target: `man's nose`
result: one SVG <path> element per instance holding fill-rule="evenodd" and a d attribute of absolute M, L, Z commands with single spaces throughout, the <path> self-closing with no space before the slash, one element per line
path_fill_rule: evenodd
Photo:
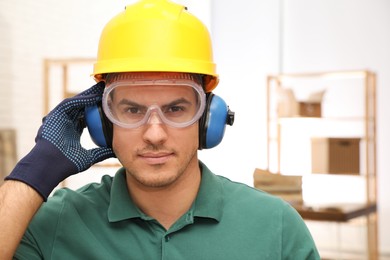
<path fill-rule="evenodd" d="M 168 137 L 165 124 L 164 124 L 159 115 L 156 111 L 155 111 L 151 113 L 147 123 L 145 127 L 146 127 L 145 131 L 143 135 L 143 138 L 145 142 L 155 144 L 160 144 L 164 143 L 167 139 Z"/>
<path fill-rule="evenodd" d="M 149 118 L 147 122 L 147 124 L 163 124 L 163 122 L 157 110 L 152 110 L 150 114 Z"/>

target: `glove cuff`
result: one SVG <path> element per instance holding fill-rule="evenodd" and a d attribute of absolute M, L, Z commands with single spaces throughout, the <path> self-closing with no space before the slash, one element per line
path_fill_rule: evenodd
<path fill-rule="evenodd" d="M 4 179 L 9 180 L 17 180 L 25 183 L 35 189 L 43 198 L 46 201 L 51 192 L 56 186 L 73 172 L 77 171 L 76 166 L 68 160 L 65 157 L 54 145 L 47 141 L 44 140 L 40 142 L 45 142 L 43 150 L 41 145 L 36 145 L 25 157 L 20 160 L 10 174 Z"/>

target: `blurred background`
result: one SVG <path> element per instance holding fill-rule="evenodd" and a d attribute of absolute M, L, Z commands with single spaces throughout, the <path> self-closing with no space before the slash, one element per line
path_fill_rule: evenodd
<path fill-rule="evenodd" d="M 368 70 L 376 74 L 376 166 L 378 210 L 378 248 L 381 259 L 390 259 L 390 196 L 389 192 L 390 182 L 390 120 L 388 114 L 390 104 L 387 100 L 390 96 L 390 0 L 244 0 L 240 1 L 226 0 L 182 0 L 177 2 L 185 5 L 208 26 L 213 39 L 214 55 L 221 82 L 214 92 L 223 98 L 237 115 L 233 127 L 227 127 L 224 140 L 217 148 L 200 151 L 200 158 L 217 174 L 253 187 L 253 173 L 256 168 L 268 169 L 267 146 L 267 76 L 285 73 L 299 73 Z M 67 94 L 80 92 L 94 84 L 91 74 L 101 30 L 108 20 L 134 1 L 112 0 L 25 1 L 19 0 L 0 0 L 0 127 L 3 131 L 3 152 L 8 159 L 1 161 L 4 176 L 11 167 L 33 147 L 35 135 L 46 112 L 53 107 Z M 347 258 L 341 252 L 357 253 L 356 259 L 368 259 L 364 251 L 370 237 L 365 235 L 365 226 L 358 221 L 349 224 L 323 221 L 319 223 L 307 221 L 320 250 L 335 252 L 335 258 Z M 99 181 L 101 174 L 115 174 L 115 168 L 109 162 L 105 167 L 100 167 L 67 181 L 65 186 L 76 188 L 88 181 Z M 332 196 L 334 183 L 328 183 L 321 197 Z M 345 95 L 345 106 L 354 105 L 354 96 Z M 295 145 L 296 154 L 306 154 L 299 145 Z M 343 193 L 354 193 L 353 189 L 344 186 Z M 67 80 L 68 93 L 64 93 L 64 80 Z"/>

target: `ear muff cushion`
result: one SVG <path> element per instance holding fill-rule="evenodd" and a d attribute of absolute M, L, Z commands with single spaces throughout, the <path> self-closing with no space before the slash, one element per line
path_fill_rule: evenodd
<path fill-rule="evenodd" d="M 112 147 L 112 125 L 106 117 L 102 108 L 101 103 L 91 106 L 85 108 L 85 119 L 88 130 L 92 139 L 94 143 L 100 147 Z"/>
<path fill-rule="evenodd" d="M 212 93 L 208 93 L 207 100 L 205 112 L 200 122 L 200 131 L 199 135 L 200 139 L 200 149 L 204 148 L 207 149 L 212 148 L 218 145 L 222 140 L 225 132 L 226 124 L 228 113 L 228 108 L 224 100 L 218 96 Z"/>
<path fill-rule="evenodd" d="M 209 110 L 210 105 L 213 93 L 207 93 L 206 96 L 206 104 L 204 112 L 199 121 L 199 145 L 198 149 L 201 150 L 206 147 L 206 121 L 208 120 Z"/>

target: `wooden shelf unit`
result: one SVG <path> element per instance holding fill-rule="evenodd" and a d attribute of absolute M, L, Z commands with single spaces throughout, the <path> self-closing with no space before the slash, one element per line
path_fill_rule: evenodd
<path fill-rule="evenodd" d="M 342 71 L 269 75 L 267 79 L 267 139 L 268 171 L 278 174 L 284 174 L 282 150 L 286 147 L 283 143 L 282 132 L 287 127 L 292 126 L 301 120 L 307 121 L 314 125 L 321 127 L 328 122 L 333 121 L 345 124 L 358 124 L 362 126 L 359 136 L 361 140 L 360 144 L 362 165 L 360 172 L 355 174 L 365 179 L 365 201 L 359 204 L 354 203 L 342 202 L 344 204 L 330 205 L 325 207 L 301 204 L 291 204 L 305 220 L 325 221 L 336 222 L 347 222 L 355 218 L 362 217 L 366 218 L 367 250 L 368 259 L 378 259 L 377 193 L 376 179 L 376 76 L 374 72 L 367 70 L 358 70 L 356 71 Z M 280 89 L 290 87 L 287 82 L 304 79 L 311 81 L 320 80 L 342 80 L 349 79 L 353 82 L 361 81 L 362 91 L 361 96 L 363 101 L 360 108 L 362 115 L 334 116 L 330 115 L 309 117 L 294 115 L 280 118 L 275 97 Z M 342 135 L 354 135 L 354 133 L 344 131 Z M 298 175 L 310 174 L 314 174 L 310 172 L 302 173 Z M 342 92 L 341 88 L 332 93 Z M 302 129 L 303 133 L 307 129 Z M 345 98 L 350 99 L 347 95 Z"/>

